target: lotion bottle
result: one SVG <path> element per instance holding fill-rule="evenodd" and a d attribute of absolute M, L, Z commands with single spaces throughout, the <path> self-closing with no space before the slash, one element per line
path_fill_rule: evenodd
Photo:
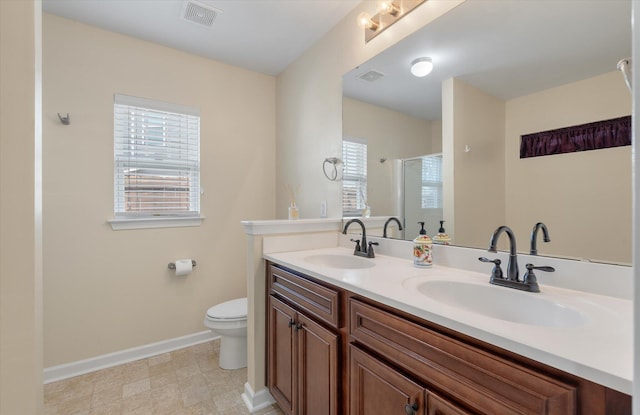
<path fill-rule="evenodd" d="M 424 226 L 425 222 L 418 222 L 421 226 L 419 234 L 414 240 L 413 254 L 414 258 L 414 265 L 421 268 L 431 267 L 433 262 L 432 259 L 432 242 L 431 238 L 427 235 Z"/>
<path fill-rule="evenodd" d="M 440 223 L 440 227 L 438 231 L 438 234 L 433 237 L 433 243 L 436 244 L 445 245 L 449 245 L 451 240 L 451 239 L 444 229 L 443 225 L 445 221 L 441 219 Z"/>

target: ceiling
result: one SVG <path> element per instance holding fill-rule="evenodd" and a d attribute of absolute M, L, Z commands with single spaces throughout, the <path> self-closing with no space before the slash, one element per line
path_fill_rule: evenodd
<path fill-rule="evenodd" d="M 210 28 L 181 18 L 186 0 L 43 0 L 43 11 L 109 30 L 168 46 L 232 65 L 270 75 L 277 75 L 300 56 L 358 5 L 362 0 L 199 0 L 195 2 L 220 10 Z"/>
<path fill-rule="evenodd" d="M 631 56 L 631 0 L 556 0 L 552 1 L 514 0 L 468 0 L 454 9 L 349 73 L 343 79 L 344 95 L 428 120 L 441 120 L 441 90 L 443 81 L 453 76 L 492 95 L 506 100 L 616 70 L 618 60 Z M 409 70 L 411 60 L 423 56 L 431 57 L 435 66 L 432 73 L 423 78 L 412 77 Z M 383 77 L 374 82 L 365 81 L 359 77 L 372 70 L 381 73 Z M 621 73 L 620 83 L 624 81 Z"/>
<path fill-rule="evenodd" d="M 631 56 L 631 0 L 468 0 L 387 50 L 345 75 L 343 81 L 344 95 L 429 120 L 441 119 L 441 85 L 445 79 L 456 77 L 502 99 L 510 99 L 614 70 L 619 59 Z M 220 10 L 211 27 L 204 27 L 181 18 L 186 0 L 43 0 L 44 11 L 105 29 L 161 44 L 232 65 L 270 75 L 277 75 L 300 56 L 358 5 L 362 0 L 192 0 Z M 409 71 L 410 62 L 421 55 L 433 58 L 434 71 L 425 78 L 414 78 Z M 384 74 L 382 78 L 373 83 L 358 78 L 371 70 Z"/>

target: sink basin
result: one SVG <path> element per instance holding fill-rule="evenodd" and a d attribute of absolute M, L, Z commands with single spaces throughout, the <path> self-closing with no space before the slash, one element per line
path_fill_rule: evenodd
<path fill-rule="evenodd" d="M 460 281 L 432 280 L 418 284 L 416 288 L 419 292 L 432 300 L 489 317 L 506 321 L 530 325 L 560 328 L 568 328 L 580 326 L 587 322 L 587 317 L 582 312 L 563 305 L 550 299 L 540 297 L 540 294 L 521 292 L 514 289 L 497 287 L 488 284 L 484 285 Z"/>
<path fill-rule="evenodd" d="M 361 269 L 374 267 L 376 263 L 371 260 L 351 255 L 327 254 L 319 254 L 305 257 L 304 260 L 312 264 L 331 268 L 348 269 Z"/>

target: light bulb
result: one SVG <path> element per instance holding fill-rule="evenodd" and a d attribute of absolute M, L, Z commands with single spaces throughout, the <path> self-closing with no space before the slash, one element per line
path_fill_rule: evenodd
<path fill-rule="evenodd" d="M 378 10 L 379 14 L 390 14 L 394 16 L 398 14 L 400 10 L 396 4 L 392 1 L 388 0 L 379 3 Z"/>
<path fill-rule="evenodd" d="M 378 28 L 378 24 L 374 22 L 371 18 L 370 14 L 366 12 L 363 12 L 358 15 L 357 19 L 358 21 L 358 25 L 362 28 L 368 29 L 375 30 Z"/>
<path fill-rule="evenodd" d="M 411 64 L 411 72 L 414 76 L 419 77 L 423 77 L 427 75 L 431 72 L 433 68 L 433 64 L 431 58 L 427 57 L 422 57 L 414 60 Z"/>

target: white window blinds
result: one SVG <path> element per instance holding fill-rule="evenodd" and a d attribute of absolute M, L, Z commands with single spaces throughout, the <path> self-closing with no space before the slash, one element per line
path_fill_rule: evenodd
<path fill-rule="evenodd" d="M 200 117 L 197 109 L 139 98 L 122 95 L 115 95 L 114 104 L 114 148 L 115 170 L 114 185 L 115 217 L 199 216 L 200 211 L 199 187 L 200 141 Z"/>
<path fill-rule="evenodd" d="M 343 208 L 343 216 L 361 216 L 367 204 L 367 143 L 365 139 L 346 137 L 343 140 L 343 198 L 342 202 Z"/>
<path fill-rule="evenodd" d="M 442 208 L 443 204 L 442 164 L 442 155 L 437 155 L 435 156 L 426 156 L 422 158 L 422 198 L 421 203 L 423 209 L 436 208 Z"/>

